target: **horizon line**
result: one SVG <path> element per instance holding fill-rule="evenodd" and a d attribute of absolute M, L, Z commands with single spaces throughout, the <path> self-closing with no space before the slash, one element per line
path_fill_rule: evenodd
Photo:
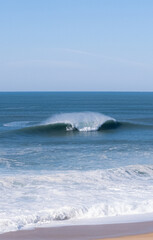
<path fill-rule="evenodd" d="M 146 91 L 140 90 L 133 90 L 129 91 L 121 90 L 100 90 L 102 91 L 98 90 L 93 91 L 91 90 L 77 90 L 79 91 L 73 90 L 64 90 L 66 91 L 60 90 L 49 90 L 51 91 L 47 90 L 42 91 L 40 90 L 12 90 L 14 91 L 10 90 L 6 90 L 8 91 L 0 91 L 0 93 L 18 93 L 16 92 L 21 93 L 22 91 L 22 93 L 26 92 L 24 93 L 28 92 L 26 93 L 31 92 L 31 93 L 34 92 L 36 93 L 43 92 L 41 93 L 45 92 L 43 93 L 48 92 L 48 93 L 51 92 L 56 92 L 54 93 L 58 92 L 60 93 L 64 92 L 62 93 L 75 92 L 77 93 L 82 92 L 100 92 L 98 93 L 103 92 L 113 92 L 111 93 L 115 92 L 130 93 L 130 92 L 137 93 L 147 93 L 147 92 L 151 93 L 152 92 L 153 94 L 153 90 L 144 90 Z"/>

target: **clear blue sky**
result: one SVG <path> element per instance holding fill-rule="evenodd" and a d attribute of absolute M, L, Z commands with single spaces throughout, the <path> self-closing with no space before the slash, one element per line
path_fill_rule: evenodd
<path fill-rule="evenodd" d="M 0 91 L 94 91 L 153 91 L 153 0 L 0 0 Z"/>

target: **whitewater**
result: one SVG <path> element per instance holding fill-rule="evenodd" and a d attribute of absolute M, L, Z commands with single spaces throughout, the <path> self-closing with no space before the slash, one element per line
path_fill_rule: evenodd
<path fill-rule="evenodd" d="M 37 93 L 0 93 L 0 209 L 0 233 L 37 227 L 70 225 L 77 224 L 94 224 L 151 220 L 153 216 L 153 151 L 152 147 L 153 139 L 153 94 L 148 93 Z"/>
<path fill-rule="evenodd" d="M 66 130 L 71 130 L 76 129 L 79 131 L 95 131 L 97 130 L 106 123 L 112 121 L 112 122 L 116 122 L 116 120 L 110 117 L 103 114 L 91 112 L 82 112 L 78 113 L 69 113 L 59 114 L 55 115 L 44 122 L 44 123 L 48 125 L 53 124 L 68 124 L 68 126 Z"/>
<path fill-rule="evenodd" d="M 78 222 L 83 219 L 87 224 L 89 219 L 102 219 L 101 223 L 105 223 L 106 218 L 114 216 L 122 216 L 136 214 L 152 213 L 153 203 L 152 195 L 153 189 L 153 166 L 141 166 L 130 166 L 123 168 L 103 170 L 89 171 L 82 172 L 78 171 L 55 172 L 45 173 L 38 175 L 34 174 L 10 176 L 2 176 L 0 188 L 1 194 L 0 205 L 3 206 L 3 212 L 0 213 L 0 224 L 1 232 L 18 230 L 30 227 L 39 227 L 45 224 L 56 225 L 60 225 L 60 221 L 67 221 L 67 224 L 73 224 Z M 22 207 L 22 211 L 21 213 L 20 207 Z M 143 221 L 143 216 L 141 218 Z"/>

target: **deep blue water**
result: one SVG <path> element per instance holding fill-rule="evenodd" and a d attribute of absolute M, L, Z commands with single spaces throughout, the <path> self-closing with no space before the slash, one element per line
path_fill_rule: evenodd
<path fill-rule="evenodd" d="M 108 168 L 132 164 L 141 164 L 152 163 L 153 121 L 153 93 L 127 93 L 79 92 L 67 92 L 62 93 L 58 92 L 33 93 L 0 93 L 0 138 L 1 158 L 7 159 L 7 164 L 2 160 L 0 164 L 1 170 L 36 170 L 42 170 L 47 169 L 52 170 L 63 169 L 67 170 L 72 169 L 79 169 L 86 170 L 91 169 Z M 73 113 L 81 113 L 87 114 L 85 112 L 101 113 L 113 118 L 122 123 L 126 122 L 129 126 L 120 126 L 114 129 L 109 129 L 101 131 L 84 131 L 80 132 L 70 131 L 62 131 L 60 128 L 53 132 L 52 129 L 25 131 L 30 126 L 39 125 L 56 114 L 71 113 L 70 120 L 76 117 Z M 88 113 L 86 121 L 90 117 Z M 144 156 L 147 150 L 148 155 Z M 104 159 L 101 155 L 105 155 Z"/>
<path fill-rule="evenodd" d="M 13 93 L 0 93 L 0 162 L 1 184 L 0 193 L 3 197 L 1 200 L 0 211 L 2 218 L 6 215 L 5 220 L 0 227 L 1 232 L 13 230 L 41 223 L 48 223 L 52 224 L 53 220 L 75 219 L 79 216 L 86 218 L 88 213 L 92 218 L 97 217 L 123 215 L 147 212 L 153 212 L 152 204 L 153 158 L 153 93 L 87 92 L 15 92 Z M 140 186 L 146 185 L 146 192 L 141 191 Z M 78 193 L 79 198 L 73 199 L 74 191 Z M 133 194 L 139 189 L 136 200 Z M 21 221 L 21 211 L 25 222 Z M 11 218 L 8 217 L 8 211 L 10 213 Z M 146 199 L 151 202 L 146 204 Z M 120 202 L 121 209 L 117 206 Z M 33 209 L 29 208 L 33 203 Z M 108 210 L 111 205 L 112 211 Z M 148 206 L 144 209 L 142 205 Z M 117 184 L 112 188 L 112 184 Z M 109 197 L 110 202 L 106 201 Z M 133 191 L 130 189 L 133 185 Z M 121 186 L 117 185 L 122 182 Z M 143 200 L 140 196 L 144 196 Z M 43 212 L 39 211 L 43 208 Z M 59 196 L 62 196 L 61 201 Z"/>

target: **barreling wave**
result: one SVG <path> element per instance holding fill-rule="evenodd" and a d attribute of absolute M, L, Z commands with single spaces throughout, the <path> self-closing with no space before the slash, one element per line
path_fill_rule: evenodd
<path fill-rule="evenodd" d="M 109 116 L 107 116 L 103 114 L 92 112 L 81 112 L 79 113 L 71 113 L 57 114 L 48 119 L 42 123 L 38 125 L 28 126 L 20 129 L 20 131 L 27 133 L 44 134 L 60 133 L 73 132 L 82 132 L 101 131 L 112 130 L 120 127 L 122 129 L 153 129 L 153 125 L 142 124 L 137 122 L 127 121 L 118 121 L 115 119 Z"/>
<path fill-rule="evenodd" d="M 59 114 L 55 115 L 39 125 L 32 126 L 23 128 L 21 130 L 28 133 L 42 133 L 61 132 L 76 131 L 81 132 L 100 131 L 104 130 L 113 129 L 119 126 L 120 125 L 115 119 L 105 115 L 99 113 L 87 112 L 83 112 L 79 113 L 71 113 Z"/>
<path fill-rule="evenodd" d="M 66 130 L 75 130 L 77 129 L 79 131 L 96 131 L 100 129 L 102 125 L 106 124 L 107 123 L 110 127 L 111 129 L 111 125 L 117 121 L 115 119 L 110 117 L 103 114 L 92 112 L 80 112 L 76 113 L 69 113 L 59 114 L 55 115 L 43 123 L 50 125 L 60 123 L 60 124 L 62 123 L 66 124 L 71 125 L 71 128 L 66 128 Z"/>

